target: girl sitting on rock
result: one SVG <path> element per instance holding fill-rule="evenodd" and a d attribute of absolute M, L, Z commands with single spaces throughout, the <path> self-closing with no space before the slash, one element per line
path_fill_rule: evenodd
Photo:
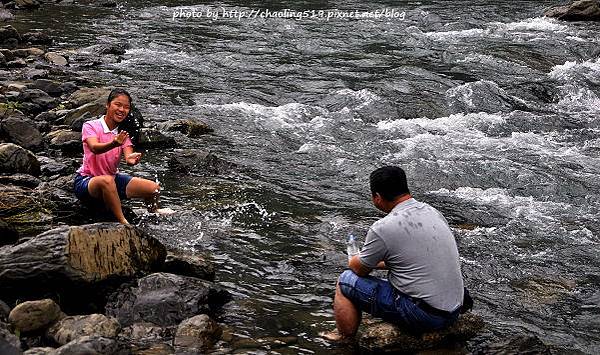
<path fill-rule="evenodd" d="M 120 223 L 128 224 L 121 207 L 121 199 L 140 198 L 144 199 L 150 212 L 154 212 L 157 208 L 157 201 L 160 187 L 158 183 L 150 180 L 135 177 L 119 172 L 118 167 L 123 154 L 128 165 L 135 165 L 140 161 L 142 154 L 134 152 L 133 144 L 127 131 L 123 130 L 119 131 L 119 127 L 126 119 L 131 109 L 132 101 L 130 94 L 124 89 L 115 89 L 110 92 L 106 105 L 106 114 L 98 119 L 85 122 L 82 129 L 82 137 L 84 154 L 82 167 L 77 171 L 74 183 L 75 193 L 79 200 L 88 204 L 102 201 L 107 209 L 111 211 Z"/>

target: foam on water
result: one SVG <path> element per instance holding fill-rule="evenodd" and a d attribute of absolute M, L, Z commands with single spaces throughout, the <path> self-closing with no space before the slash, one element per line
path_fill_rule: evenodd
<path fill-rule="evenodd" d="M 436 40 L 451 40 L 456 39 L 484 37 L 488 38 L 493 37 L 502 37 L 508 34 L 513 35 L 532 37 L 538 37 L 540 32 L 552 32 L 553 36 L 557 33 L 568 32 L 569 28 L 568 26 L 560 23 L 556 20 L 544 17 L 537 17 L 515 22 L 508 23 L 494 22 L 490 23 L 486 28 L 477 28 L 471 29 L 436 32 L 429 32 L 423 33 L 429 38 Z"/>

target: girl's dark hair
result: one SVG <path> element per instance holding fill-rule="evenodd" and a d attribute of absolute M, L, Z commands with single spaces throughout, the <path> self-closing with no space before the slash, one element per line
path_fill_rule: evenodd
<path fill-rule="evenodd" d="M 116 88 L 110 91 L 107 101 L 107 104 L 109 104 L 117 97 L 121 95 L 124 95 L 128 97 L 130 105 L 133 104 L 131 96 L 125 89 L 120 88 Z"/>
<path fill-rule="evenodd" d="M 119 131 L 127 131 L 133 144 L 136 145 L 138 144 L 140 137 L 140 130 L 143 126 L 144 121 L 140 111 L 134 105 L 130 94 L 124 89 L 120 88 L 114 88 L 110 93 L 107 100 L 107 104 L 110 104 L 117 96 L 124 95 L 128 97 L 130 105 L 130 110 L 128 115 L 124 121 L 119 125 Z"/>
<path fill-rule="evenodd" d="M 386 201 L 392 201 L 399 196 L 410 193 L 407 182 L 405 171 L 399 167 L 393 166 L 385 166 L 373 171 L 370 176 L 370 187 L 373 197 L 378 192 Z"/>

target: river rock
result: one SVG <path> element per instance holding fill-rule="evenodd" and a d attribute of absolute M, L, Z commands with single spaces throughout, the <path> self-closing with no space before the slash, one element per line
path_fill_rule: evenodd
<path fill-rule="evenodd" d="M 571 21 L 600 21 L 600 3 L 596 0 L 579 0 L 567 5 L 554 7 L 548 10 L 544 13 L 544 16 L 549 17 L 556 18 L 560 20 Z"/>
<path fill-rule="evenodd" d="M 11 185 L 15 186 L 28 188 L 33 189 L 40 185 L 42 182 L 41 180 L 33 176 L 26 174 L 15 174 L 11 175 L 0 175 L 0 184 L 5 185 Z"/>
<path fill-rule="evenodd" d="M 130 225 L 122 225 L 115 223 L 98 223 L 81 226 L 63 226 L 48 231 L 20 244 L 0 249 L 0 270 L 4 270 L 0 275 L 0 295 L 18 295 L 22 292 L 29 291 L 34 294 L 40 291 L 60 291 L 68 288 L 90 286 L 110 279 L 130 277 L 149 270 L 159 268 L 166 256 L 166 249 L 160 242 L 144 233 L 139 229 Z"/>
<path fill-rule="evenodd" d="M 19 355 L 22 353 L 20 347 L 20 342 L 18 337 L 17 337 L 9 331 L 7 325 L 1 322 L 0 323 L 0 354 L 5 355 Z"/>
<path fill-rule="evenodd" d="M 6 63 L 6 67 L 11 68 L 23 68 L 27 66 L 27 62 L 22 58 L 15 58 L 14 60 L 7 62 Z"/>
<path fill-rule="evenodd" d="M 47 52 L 44 56 L 44 57 L 48 63 L 58 66 L 66 66 L 68 63 L 67 59 L 63 56 L 57 53 L 53 52 Z"/>
<path fill-rule="evenodd" d="M 48 229 L 47 225 L 52 222 L 53 219 L 47 206 L 48 201 L 35 194 L 33 190 L 7 185 L 0 185 L 0 215 L 2 219 L 18 232 L 19 236 L 31 235 Z M 0 284 L 0 295 L 4 295 L 1 291 L 1 281 Z M 1 250 L 6 252 L 6 248 Z"/>
<path fill-rule="evenodd" d="M 517 336 L 500 342 L 487 344 L 474 352 L 475 355 L 517 355 L 528 354 L 549 355 L 555 353 L 536 336 Z"/>
<path fill-rule="evenodd" d="M 6 61 L 9 61 L 14 59 L 15 57 L 12 51 L 8 49 L 2 48 L 0 48 L 0 52 L 4 57 Z"/>
<path fill-rule="evenodd" d="M 94 335 L 109 338 L 116 338 L 121 328 L 119 322 L 114 318 L 99 314 L 68 316 L 59 321 L 48 330 L 48 336 L 52 338 L 55 342 L 61 345 L 65 345 L 73 340 L 86 336 L 90 336 Z"/>
<path fill-rule="evenodd" d="M 58 149 L 65 153 L 83 153 L 81 132 L 78 132 L 70 130 L 60 130 L 58 131 L 54 131 L 49 133 L 46 138 L 50 140 L 49 144 L 51 148 Z"/>
<path fill-rule="evenodd" d="M 140 136 L 138 146 L 145 148 L 163 148 L 172 147 L 176 146 L 176 142 L 174 138 L 165 135 L 157 129 L 147 128 L 143 128 L 139 130 Z"/>
<path fill-rule="evenodd" d="M 43 121 L 51 123 L 55 122 L 58 118 L 58 116 L 56 112 L 52 111 L 47 111 L 41 113 L 36 116 L 35 115 L 34 121 L 39 122 L 39 121 Z"/>
<path fill-rule="evenodd" d="M 187 174 L 192 173 L 196 173 L 210 175 L 216 175 L 225 173 L 231 171 L 234 166 L 235 165 L 222 159 L 210 152 L 196 149 L 178 149 L 173 152 L 168 162 L 169 168 L 174 171 Z"/>
<path fill-rule="evenodd" d="M 0 218 L 0 246 L 13 244 L 17 242 L 19 238 L 19 234 L 15 227 L 14 227 L 5 221 Z M 0 316 L 0 321 L 3 318 Z M 0 311 L 0 315 L 3 314 Z"/>
<path fill-rule="evenodd" d="M 5 56 L 3 55 L 5 54 L 0 53 L 0 67 L 6 67 L 7 65 L 7 60 Z"/>
<path fill-rule="evenodd" d="M 124 328 L 119 335 L 119 337 L 126 341 L 140 345 L 148 345 L 172 340 L 175 333 L 175 326 L 167 327 L 163 327 L 147 322 L 142 322 L 140 323 L 136 323 Z"/>
<path fill-rule="evenodd" d="M 66 175 L 75 172 L 72 168 L 65 164 L 48 157 L 38 156 L 38 161 L 40 162 L 41 170 L 41 176 L 45 176 Z"/>
<path fill-rule="evenodd" d="M 385 352 L 406 352 L 410 353 L 437 347 L 445 343 L 452 341 L 463 341 L 472 338 L 483 329 L 484 323 L 482 318 L 472 313 L 465 313 L 460 316 L 457 322 L 450 327 L 436 332 L 427 333 L 420 335 L 413 335 L 392 324 L 384 322 L 377 322 L 373 324 L 367 325 L 365 330 L 361 334 L 359 340 L 360 346 L 376 353 Z"/>
<path fill-rule="evenodd" d="M 19 304 L 10 312 L 9 321 L 13 327 L 23 333 L 32 332 L 44 329 L 49 326 L 60 318 L 62 313 L 60 307 L 52 299 L 42 299 L 44 300 L 31 301 L 27 301 Z"/>
<path fill-rule="evenodd" d="M 40 165 L 35 155 L 30 151 L 12 143 L 4 143 L 0 145 L 0 173 L 10 174 L 19 173 L 23 173 L 35 176 L 40 176 Z"/>
<path fill-rule="evenodd" d="M 34 45 L 51 45 L 53 41 L 51 37 L 47 34 L 43 32 L 31 31 L 33 32 L 27 32 L 22 35 L 22 40 L 24 43 L 28 43 Z"/>
<path fill-rule="evenodd" d="M 16 49 L 12 51 L 12 54 L 17 57 L 26 58 L 30 56 L 38 57 L 44 55 L 44 50 L 37 48 L 35 48 L 31 47 L 33 48 L 28 48 Z"/>
<path fill-rule="evenodd" d="M 40 5 L 38 1 L 34 0 L 15 0 L 16 7 L 19 9 L 34 9 L 39 8 Z"/>
<path fill-rule="evenodd" d="M 18 99 L 23 102 L 30 102 L 36 105 L 40 106 L 41 110 L 47 110 L 52 108 L 56 106 L 56 99 L 51 97 L 45 92 L 41 90 L 37 89 L 27 89 L 20 93 Z"/>
<path fill-rule="evenodd" d="M 125 354 L 129 353 L 128 349 L 114 339 L 98 336 L 82 336 L 58 348 L 52 355 L 104 355 Z"/>
<path fill-rule="evenodd" d="M 0 121 L 0 133 L 5 139 L 22 147 L 34 151 L 40 150 L 43 147 L 42 142 L 42 136 L 38 129 L 35 122 L 23 116 L 16 116 L 16 115 L 4 119 Z"/>
<path fill-rule="evenodd" d="M 175 325 L 187 318 L 203 313 L 211 312 L 228 301 L 230 297 L 229 293 L 221 287 L 211 282 L 195 278 L 165 273 L 155 273 L 142 278 L 132 285 L 126 285 L 116 292 L 110 295 L 106 307 L 106 314 L 117 317 L 122 325 L 128 325 L 138 322 L 150 322 L 162 326 L 168 326 Z"/>
<path fill-rule="evenodd" d="M 51 347 L 35 347 L 27 350 L 22 354 L 24 355 L 54 355 L 56 349 Z"/>
<path fill-rule="evenodd" d="M 160 130 L 172 132 L 179 132 L 183 133 L 192 138 L 197 137 L 201 135 L 213 132 L 214 130 L 205 123 L 197 120 L 189 119 L 179 119 L 165 122 L 158 125 L 158 127 Z"/>
<path fill-rule="evenodd" d="M 106 105 L 107 100 L 109 94 L 111 90 L 110 88 L 83 88 L 76 91 L 69 96 L 68 101 L 75 107 L 80 107 L 86 104 L 93 102 L 98 102 L 102 104 Z"/>
<path fill-rule="evenodd" d="M 0 27 L 0 42 L 2 42 L 6 43 L 6 42 L 11 39 L 15 39 L 18 43 L 19 42 L 21 41 L 21 37 L 18 32 L 13 26 L 9 25 L 2 27 Z"/>
<path fill-rule="evenodd" d="M 209 350 L 220 337 L 222 333 L 222 328 L 206 314 L 201 314 L 185 320 L 178 326 L 174 340 L 174 345 L 179 348 L 185 348 L 187 352 L 193 350 L 199 352 L 205 352 Z"/>
<path fill-rule="evenodd" d="M 132 354 L 137 355 L 169 355 L 177 353 L 170 345 L 163 343 L 157 343 L 159 344 L 154 344 L 147 346 L 132 346 Z"/>
<path fill-rule="evenodd" d="M 63 123 L 67 125 L 72 125 L 74 121 L 79 119 L 83 116 L 87 116 L 89 118 L 99 116 L 104 114 L 106 110 L 106 104 L 98 101 L 90 102 L 70 111 L 65 115 L 63 119 Z"/>
<path fill-rule="evenodd" d="M 63 92 L 61 88 L 61 83 L 59 82 L 47 79 L 38 79 L 33 82 L 32 87 L 38 89 L 39 89 L 45 92 L 51 96 L 56 97 L 60 96 Z"/>
<path fill-rule="evenodd" d="M 213 281 L 215 276 L 215 271 L 214 266 L 205 256 L 199 255 L 184 254 L 175 252 L 168 252 L 165 262 L 162 269 L 163 272 L 186 276 L 194 277 L 210 281 Z"/>

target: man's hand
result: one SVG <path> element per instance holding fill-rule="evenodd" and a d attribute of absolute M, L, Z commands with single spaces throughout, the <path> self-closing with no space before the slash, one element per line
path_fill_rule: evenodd
<path fill-rule="evenodd" d="M 126 160 L 127 164 L 130 165 L 136 165 L 140 160 L 142 155 L 143 154 L 138 152 L 136 153 L 132 153 L 127 155 Z"/>
<path fill-rule="evenodd" d="M 120 131 L 118 135 L 114 137 L 113 142 L 114 146 L 121 146 L 125 141 L 128 137 L 128 135 L 127 131 Z"/>

